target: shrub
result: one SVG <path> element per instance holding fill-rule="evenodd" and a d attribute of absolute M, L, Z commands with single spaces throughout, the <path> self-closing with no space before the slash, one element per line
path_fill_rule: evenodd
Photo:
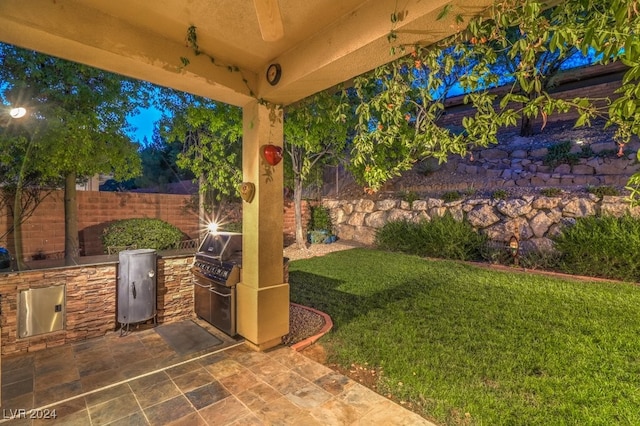
<path fill-rule="evenodd" d="M 533 250 L 525 253 L 519 258 L 519 263 L 523 268 L 530 269 L 546 270 L 547 271 L 559 269 L 559 258 L 557 252 L 553 251 L 537 251 Z"/>
<path fill-rule="evenodd" d="M 102 239 L 103 247 L 132 247 L 161 250 L 175 248 L 183 238 L 183 233 L 176 227 L 168 223 L 158 219 L 138 218 L 134 219 L 127 219 L 114 222 L 104 229 Z"/>
<path fill-rule="evenodd" d="M 415 165 L 415 171 L 420 174 L 424 176 L 428 176 L 433 173 L 439 170 L 441 166 L 439 160 L 435 158 L 431 157 L 420 161 Z"/>
<path fill-rule="evenodd" d="M 418 223 L 406 221 L 397 221 L 389 222 L 379 229 L 376 235 L 376 245 L 383 250 L 397 251 L 427 257 L 436 257 L 461 260 L 476 260 L 481 258 L 480 253 L 485 241 L 485 237 L 476 232 L 468 222 L 458 222 L 449 213 L 442 217 L 435 218 L 430 221 L 423 221 Z"/>
<path fill-rule="evenodd" d="M 552 187 L 548 188 L 544 188 L 540 190 L 541 194 L 547 197 L 556 197 L 562 194 L 562 190 L 558 188 Z"/>
<path fill-rule="evenodd" d="M 478 191 L 477 189 L 473 187 L 473 183 L 470 187 L 466 188 L 463 190 L 463 194 L 467 196 L 471 196 L 475 195 Z"/>
<path fill-rule="evenodd" d="M 604 277 L 632 281 L 640 281 L 640 261 L 640 220 L 627 215 L 620 218 L 608 216 L 596 217 L 592 216 L 577 219 L 575 225 L 565 228 L 561 235 L 554 238 L 556 249 L 560 252 L 559 265 L 563 272 L 574 274 Z"/>
<path fill-rule="evenodd" d="M 457 191 L 450 191 L 444 193 L 441 198 L 446 202 L 452 202 L 460 199 L 461 198 L 461 194 Z"/>
<path fill-rule="evenodd" d="M 588 192 L 595 195 L 600 198 L 604 196 L 616 196 L 620 195 L 620 193 L 617 188 L 609 186 L 598 186 L 596 187 L 592 186 L 588 186 L 587 188 L 587 192 Z"/>
<path fill-rule="evenodd" d="M 508 243 L 503 241 L 487 240 L 482 246 L 480 250 L 481 256 L 482 258 L 490 263 L 495 264 L 499 264 L 508 265 L 513 264 L 513 257 L 509 248 Z"/>
<path fill-rule="evenodd" d="M 577 164 L 579 159 L 579 155 L 571 152 L 571 141 L 564 141 L 556 144 L 552 145 L 548 148 L 548 152 L 543 160 L 544 165 L 554 168 L 561 164 L 567 164 L 572 165 Z"/>
<path fill-rule="evenodd" d="M 413 191 L 405 191 L 400 194 L 402 200 L 412 205 L 413 202 L 419 199 L 419 197 L 417 193 Z"/>
<path fill-rule="evenodd" d="M 492 192 L 491 196 L 494 199 L 506 199 L 508 196 L 507 190 L 499 189 Z"/>
<path fill-rule="evenodd" d="M 319 205 L 311 207 L 311 213 L 309 222 L 308 227 L 309 230 L 322 230 L 333 231 L 333 227 L 329 209 Z"/>

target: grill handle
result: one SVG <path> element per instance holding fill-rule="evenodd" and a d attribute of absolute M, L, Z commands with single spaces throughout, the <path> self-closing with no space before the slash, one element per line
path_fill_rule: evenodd
<path fill-rule="evenodd" d="M 205 285 L 201 284 L 196 281 L 195 283 L 194 281 L 194 285 L 198 286 L 199 287 L 209 289 L 210 287 L 209 285 Z"/>
<path fill-rule="evenodd" d="M 201 278 L 201 279 L 209 281 L 209 278 L 208 278 L 195 269 L 192 269 L 192 272 L 196 278 Z M 210 286 L 211 285 L 206 285 L 200 284 L 198 280 L 196 279 L 197 280 L 193 280 L 193 284 L 203 288 L 209 288 Z"/>
<path fill-rule="evenodd" d="M 217 295 L 224 297 L 231 297 L 231 294 L 224 294 L 216 291 L 212 289 L 210 289 L 210 291 Z"/>

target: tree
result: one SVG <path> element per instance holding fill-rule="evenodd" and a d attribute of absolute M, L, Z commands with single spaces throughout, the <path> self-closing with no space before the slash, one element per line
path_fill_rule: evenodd
<path fill-rule="evenodd" d="M 242 179 L 242 112 L 240 108 L 175 91 L 165 90 L 162 97 L 165 110 L 171 112 L 162 122 L 161 134 L 170 142 L 176 141 L 183 144 L 182 152 L 178 156 L 176 164 L 181 168 L 190 172 L 199 179 L 199 214 L 201 226 L 206 226 L 205 214 L 211 203 L 205 202 L 223 202 L 237 195 L 237 188 Z"/>
<path fill-rule="evenodd" d="M 189 172 L 178 167 L 177 162 L 180 153 L 183 147 L 181 142 L 176 141 L 168 142 L 161 136 L 158 128 L 156 128 L 153 134 L 151 143 L 147 142 L 146 137 L 143 143 L 144 147 L 140 150 L 140 155 L 142 163 L 142 175 L 134 180 L 137 188 L 143 188 L 153 187 L 157 186 L 162 187 L 170 183 L 176 182 L 186 179 L 192 179 L 193 175 Z"/>
<path fill-rule="evenodd" d="M 352 155 L 355 175 L 373 190 L 377 190 L 386 180 L 410 168 L 415 161 L 426 156 L 432 156 L 444 161 L 452 153 L 465 155 L 469 148 L 496 143 L 498 128 L 505 126 L 515 126 L 519 119 L 541 117 L 544 123 L 551 114 L 573 110 L 579 114 L 575 126 L 588 125 L 594 117 L 602 117 L 617 128 L 617 140 L 622 144 L 640 131 L 640 94 L 636 87 L 640 74 L 640 41 L 637 36 L 640 31 L 639 7 L 637 0 L 567 0 L 558 3 L 551 9 L 543 2 L 536 0 L 502 0 L 496 2 L 481 16 L 465 22 L 462 6 L 445 6 L 439 15 L 455 14 L 455 20 L 461 28 L 459 32 L 434 45 L 394 46 L 394 49 L 409 49 L 409 54 L 355 81 L 361 101 L 357 110 L 359 120 Z M 584 97 L 566 100 L 556 99 L 549 94 L 548 72 L 540 69 L 541 58 L 563 61 L 578 49 L 583 55 L 592 52 L 604 62 L 621 60 L 630 67 L 623 80 L 620 96 L 606 108 L 598 107 L 595 99 Z M 437 112 L 443 108 L 436 96 L 444 81 L 437 71 L 450 68 L 443 54 L 451 48 L 466 68 L 458 80 L 465 94 L 465 103 L 471 104 L 475 113 L 462 120 L 463 131 L 458 133 L 437 124 Z M 409 71 L 425 64 L 429 70 L 426 86 L 416 85 L 416 72 Z M 497 59 L 504 54 L 516 64 L 506 76 Z M 394 23 L 406 14 L 399 11 L 393 14 L 389 39 L 393 42 L 398 38 L 393 29 Z M 488 91 L 502 82 L 508 83 L 499 95 Z M 640 175 L 635 183 L 640 190 Z M 520 36 L 512 37 L 514 30 Z"/>
<path fill-rule="evenodd" d="M 421 48 L 416 46 L 410 55 L 380 67 L 369 73 L 355 79 L 354 85 L 358 98 L 356 131 L 351 152 L 351 170 L 358 181 L 367 185 L 369 191 L 377 191 L 385 181 L 411 168 L 416 161 L 433 156 L 444 162 L 450 153 L 465 155 L 470 146 L 485 146 L 492 142 L 498 129 L 504 120 L 515 120 L 506 116 L 490 121 L 481 118 L 493 113 L 493 97 L 481 88 L 491 86 L 497 80 L 489 71 L 488 64 L 495 59 L 495 54 L 482 55 L 463 43 L 457 45 L 445 44 L 434 47 Z M 458 84 L 463 91 L 474 92 L 466 95 L 465 102 L 471 103 L 476 109 L 475 117 L 465 117 L 462 131 L 441 126 L 439 120 L 444 109 L 444 99 L 453 87 L 450 76 L 455 73 Z"/>
<path fill-rule="evenodd" d="M 304 187 L 313 171 L 326 165 L 336 163 L 344 153 L 348 135 L 348 131 L 351 126 L 348 113 L 350 107 L 345 91 L 335 93 L 324 91 L 286 108 L 284 123 L 284 145 L 290 162 L 293 178 L 294 208 L 296 227 L 295 237 L 297 246 L 301 248 L 306 247 L 306 239 L 303 232 L 302 217 L 302 194 Z"/>
<path fill-rule="evenodd" d="M 113 173 L 120 180 L 136 176 L 140 169 L 140 162 L 137 152 L 137 145 L 126 136 L 129 125 L 126 120 L 127 115 L 145 102 L 145 84 L 97 69 L 8 45 L 1 45 L 0 50 L 0 78 L 5 84 L 3 90 L 5 99 L 18 99 L 27 104 L 38 123 L 38 132 L 31 132 L 28 148 L 32 148 L 41 160 L 46 159 L 47 167 L 41 171 L 42 178 L 63 177 L 65 192 L 65 260 L 70 264 L 79 254 L 76 193 L 77 179 L 91 176 L 97 173 Z M 22 162 L 30 169 L 30 153 L 26 152 Z"/>
<path fill-rule="evenodd" d="M 13 251 L 19 270 L 23 267 L 22 225 L 33 213 L 38 206 L 55 188 L 60 186 L 60 182 L 53 179 L 42 179 L 42 169 L 47 167 L 47 163 L 43 161 L 37 161 L 37 156 L 29 135 L 20 123 L 10 123 L 3 131 L 0 137 L 0 209 L 7 209 L 13 218 L 13 224 L 4 235 L 0 236 L 1 240 L 11 232 L 13 236 Z"/>
<path fill-rule="evenodd" d="M 523 74 L 523 80 L 527 83 L 519 87 L 521 93 L 526 97 L 527 101 L 523 103 L 524 110 L 521 119 L 520 136 L 528 137 L 533 135 L 533 127 L 534 117 L 526 113 L 526 106 L 543 93 L 547 93 L 556 86 L 557 77 L 566 65 L 577 61 L 578 57 L 584 57 L 577 46 L 565 46 L 567 49 L 557 50 L 552 50 L 549 45 L 554 36 L 543 38 L 540 46 L 534 50 L 534 72 Z M 509 84 L 513 84 L 513 77 L 522 65 L 521 56 L 523 52 L 515 47 L 525 36 L 519 27 L 502 28 L 503 33 L 501 38 L 507 42 L 506 47 L 499 43 L 494 46 L 499 50 L 494 72 L 503 74 L 503 80 L 507 80 Z M 543 23 L 551 19 L 568 19 L 566 15 L 553 16 L 552 9 L 542 11 L 539 23 Z M 559 26 L 559 22 L 553 24 Z"/>

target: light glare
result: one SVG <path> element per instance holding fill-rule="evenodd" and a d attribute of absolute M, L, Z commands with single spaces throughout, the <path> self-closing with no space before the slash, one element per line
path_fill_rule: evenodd
<path fill-rule="evenodd" d="M 218 224 L 214 222 L 210 222 L 207 226 L 208 231 L 211 233 L 216 233 L 218 229 Z"/>
<path fill-rule="evenodd" d="M 17 119 L 15 118 L 20 118 L 26 115 L 26 109 L 22 107 L 17 107 L 19 108 L 12 108 L 9 113 L 12 118 Z"/>

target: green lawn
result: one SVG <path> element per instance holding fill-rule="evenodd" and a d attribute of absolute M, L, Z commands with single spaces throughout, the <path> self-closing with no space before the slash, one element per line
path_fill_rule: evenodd
<path fill-rule="evenodd" d="M 295 302 L 316 308 L 329 314 L 334 322 L 334 329 L 320 341 L 328 350 L 330 360 L 346 366 L 356 363 L 383 369 L 378 389 L 414 404 L 423 416 L 442 424 L 517 425 L 583 425 L 640 424 L 640 287 L 630 284 L 583 282 L 527 274 L 497 272 L 449 261 L 429 261 L 414 256 L 364 249 L 353 249 L 290 263 L 291 300 Z"/>

